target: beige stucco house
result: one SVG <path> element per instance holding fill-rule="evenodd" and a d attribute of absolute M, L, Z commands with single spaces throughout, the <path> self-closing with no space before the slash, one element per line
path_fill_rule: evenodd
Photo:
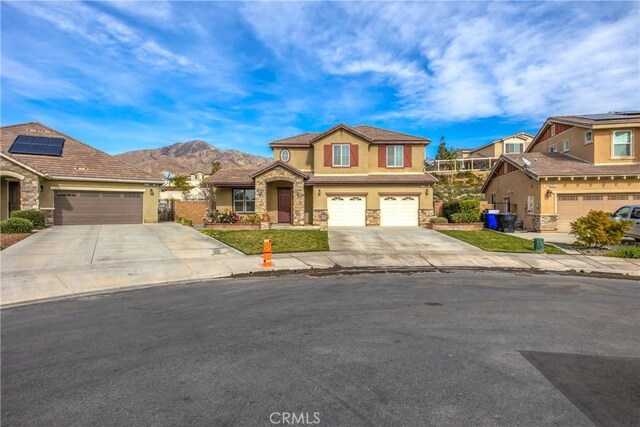
<path fill-rule="evenodd" d="M 523 154 L 503 154 L 483 185 L 482 190 L 487 200 L 501 210 L 517 213 L 525 228 L 540 231 L 570 231 L 570 222 L 592 210 L 602 210 L 611 212 L 626 204 L 640 204 L 640 112 L 616 112 L 612 113 L 574 116 L 549 117 Z"/>
<path fill-rule="evenodd" d="M 424 224 L 433 214 L 433 185 L 437 180 L 424 171 L 425 146 L 429 143 L 428 139 L 369 126 L 350 126 L 340 124 L 320 133 L 306 133 L 271 142 L 275 162 L 259 169 L 222 169 L 204 182 L 216 188 L 216 205 L 218 210 L 232 210 L 243 214 L 268 213 L 271 223 L 289 223 L 297 226 L 308 224 L 335 226 L 406 226 Z"/>
<path fill-rule="evenodd" d="M 504 154 L 511 154 L 524 153 L 528 148 L 532 141 L 534 136 L 524 132 L 520 132 L 513 135 L 498 139 L 482 146 L 475 148 L 463 148 L 457 150 L 462 159 L 471 158 L 487 158 L 498 157 Z"/>
<path fill-rule="evenodd" d="M 53 129 L 38 123 L 31 123 L 2 127 L 0 132 L 0 219 L 6 219 L 15 210 L 37 209 L 43 212 L 47 225 L 153 223 L 158 221 L 158 195 L 162 181 L 105 153 Z"/>

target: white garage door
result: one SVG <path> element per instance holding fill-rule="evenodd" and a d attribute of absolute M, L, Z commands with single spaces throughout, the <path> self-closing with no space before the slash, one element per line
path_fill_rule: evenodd
<path fill-rule="evenodd" d="M 366 198 L 359 196 L 330 196 L 327 201 L 328 215 L 328 226 L 365 226 L 365 220 Z"/>
<path fill-rule="evenodd" d="M 380 201 L 381 219 L 381 226 L 418 226 L 418 217 L 419 201 L 418 196 L 383 196 Z"/>
<path fill-rule="evenodd" d="M 558 231 L 570 232 L 570 223 L 579 217 L 585 215 L 591 210 L 601 210 L 612 213 L 622 206 L 632 204 L 637 204 L 640 199 L 640 194 L 558 194 L 557 199 Z"/>

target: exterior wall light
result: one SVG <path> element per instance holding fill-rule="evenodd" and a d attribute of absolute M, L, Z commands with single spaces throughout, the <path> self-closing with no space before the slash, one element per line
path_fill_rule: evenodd
<path fill-rule="evenodd" d="M 322 190 L 318 189 L 317 194 L 319 197 L 321 195 L 321 191 Z"/>
<path fill-rule="evenodd" d="M 551 197 L 553 194 L 552 190 L 548 189 L 545 194 L 546 194 L 546 197 Z"/>

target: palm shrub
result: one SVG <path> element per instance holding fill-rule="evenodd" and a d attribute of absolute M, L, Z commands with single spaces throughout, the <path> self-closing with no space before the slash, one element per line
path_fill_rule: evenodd
<path fill-rule="evenodd" d="M 27 219 L 14 217 L 4 220 L 0 222 L 0 233 L 3 234 L 31 233 L 33 230 L 33 226 L 32 222 Z"/>
<path fill-rule="evenodd" d="M 21 218 L 29 220 L 33 225 L 34 229 L 43 229 L 45 226 L 45 221 L 43 213 L 35 209 L 25 210 L 13 211 L 11 214 L 11 218 Z"/>
<path fill-rule="evenodd" d="M 580 245 L 588 247 L 602 247 L 608 244 L 618 244 L 622 241 L 625 232 L 631 228 L 633 222 L 627 221 L 613 220 L 608 212 L 591 210 L 587 215 L 580 217 L 571 223 L 571 234 L 577 236 L 576 242 Z"/>

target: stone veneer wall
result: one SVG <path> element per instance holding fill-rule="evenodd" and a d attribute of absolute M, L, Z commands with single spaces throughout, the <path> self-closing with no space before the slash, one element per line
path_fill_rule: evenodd
<path fill-rule="evenodd" d="M 319 226 L 321 230 L 325 231 L 328 230 L 328 210 L 326 209 L 314 209 L 313 212 L 313 217 L 312 221 L 313 225 Z"/>
<path fill-rule="evenodd" d="M 435 216 L 434 215 L 434 209 L 419 209 L 419 225 L 423 225 L 428 224 L 430 219 Z"/>
<path fill-rule="evenodd" d="M 54 209 L 40 209 L 40 210 L 43 214 L 45 222 L 45 226 L 49 226 L 54 225 Z"/>
<path fill-rule="evenodd" d="M 31 172 L 14 163 L 3 158 L 0 158 L 0 170 L 5 171 L 10 171 L 24 176 L 24 180 L 20 181 L 20 210 L 39 209 L 39 199 L 40 189 L 39 191 L 40 184 L 38 175 Z"/>
<path fill-rule="evenodd" d="M 293 225 L 303 226 L 305 224 L 304 219 L 305 196 L 304 185 L 304 181 L 303 177 L 288 170 L 282 167 L 278 166 L 256 177 L 255 180 L 256 213 L 262 214 L 267 212 L 267 204 L 266 200 L 267 194 L 267 184 L 276 181 L 287 181 L 293 183 L 292 196 L 292 204 L 293 216 L 292 221 Z"/>
<path fill-rule="evenodd" d="M 366 224 L 367 226 L 380 225 L 380 209 L 367 209 L 366 212 Z"/>
<path fill-rule="evenodd" d="M 535 214 L 537 215 L 532 215 L 532 221 L 534 230 L 539 232 L 542 231 L 557 231 L 557 215 Z"/>

